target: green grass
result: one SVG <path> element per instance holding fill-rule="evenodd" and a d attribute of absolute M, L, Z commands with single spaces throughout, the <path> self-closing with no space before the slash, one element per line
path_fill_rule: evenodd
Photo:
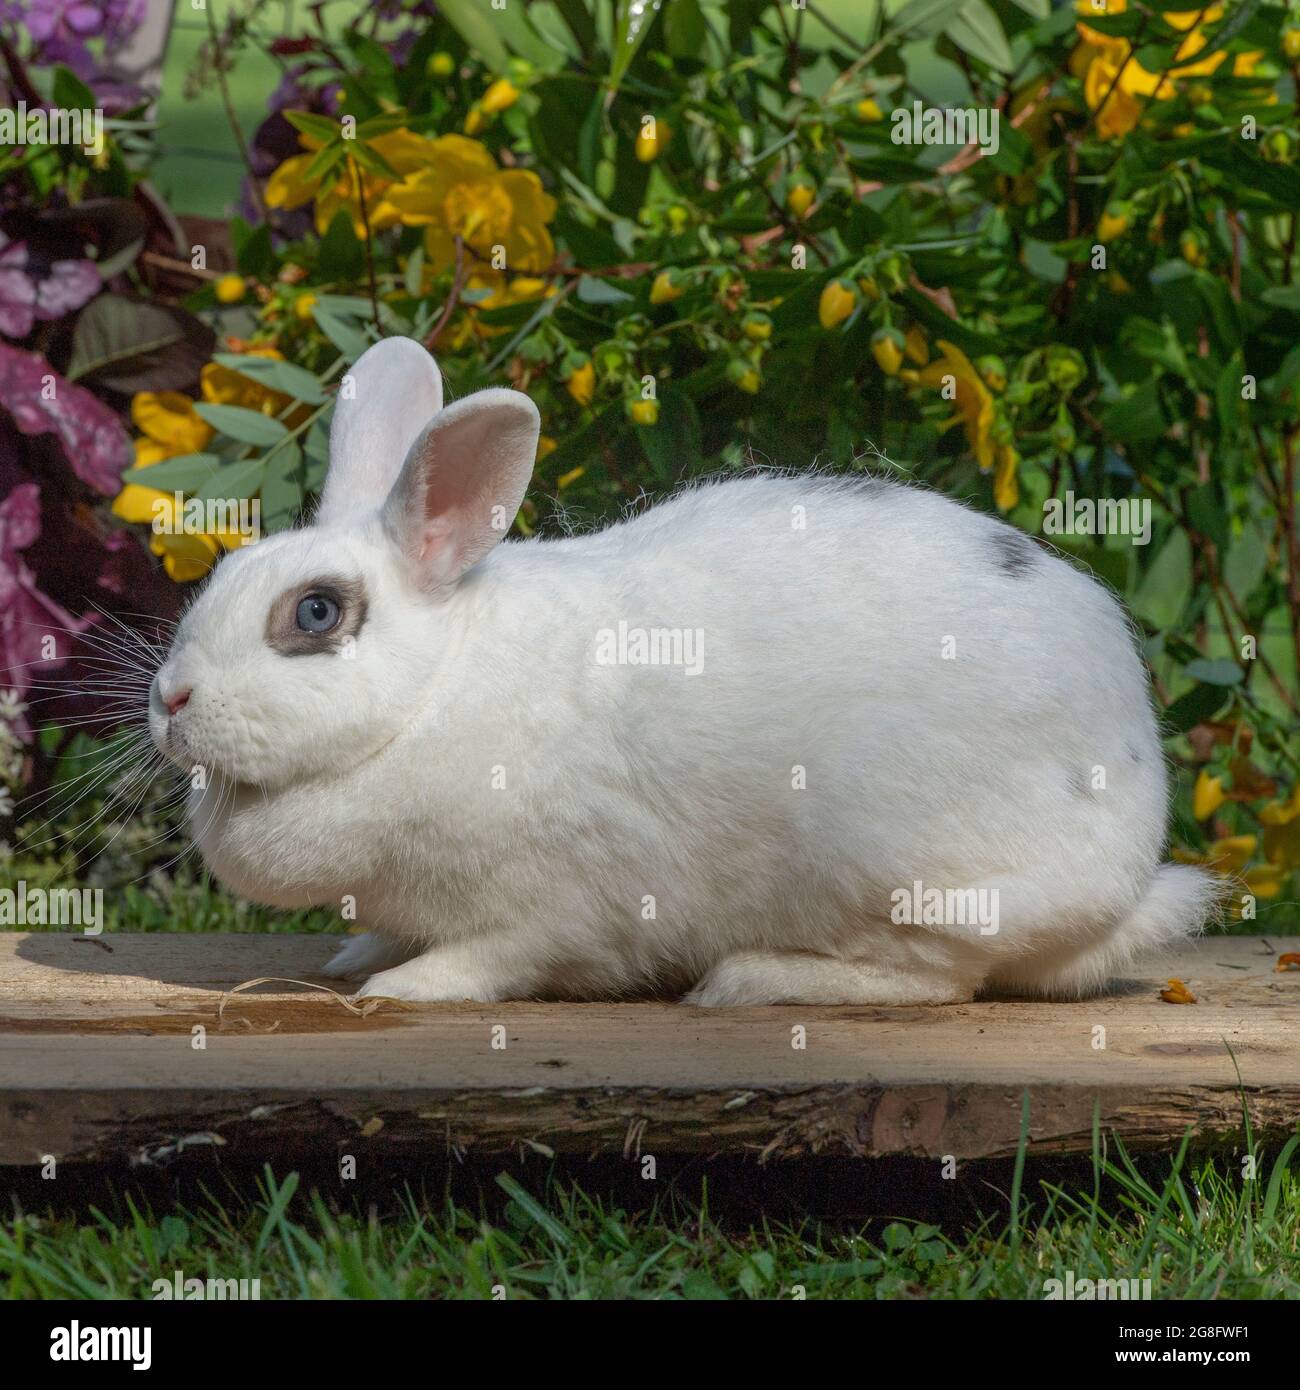
<path fill-rule="evenodd" d="M 1239 1167 L 1176 1155 L 1158 1179 L 1123 1154 L 1095 1160 L 1091 1188 L 1081 1193 L 1045 1180 L 1012 1220 L 1002 1199 L 1000 1213 L 951 1232 L 932 1222 L 878 1220 L 865 1229 L 830 1220 L 747 1224 L 713 1214 L 707 1184 L 697 1178 L 691 1195 L 672 1183 L 634 1203 L 596 1196 L 562 1176 L 498 1173 L 474 1199 L 406 1189 L 377 1205 L 265 1171 L 256 1181 L 158 1209 L 123 1195 L 78 1212 L 22 1211 L 0 1225 L 0 1296 L 11 1298 L 150 1298 L 154 1279 L 187 1278 L 260 1279 L 262 1298 L 752 1299 L 757 1298 L 1042 1298 L 1046 1279 L 1150 1279 L 1154 1299 L 1300 1298 L 1300 1182 L 1286 1166 L 1298 1142 L 1294 1138 L 1253 1184 L 1241 1181 Z M 873 1170 L 854 1163 L 852 1180 L 860 1189 Z"/>

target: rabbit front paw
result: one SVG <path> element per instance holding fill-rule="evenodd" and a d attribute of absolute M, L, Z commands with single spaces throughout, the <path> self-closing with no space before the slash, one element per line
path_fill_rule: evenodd
<path fill-rule="evenodd" d="M 483 973 L 454 958 L 447 951 L 435 951 L 419 955 L 397 966 L 372 975 L 355 997 L 360 998 L 380 997 L 420 1003 L 449 1002 L 494 1002 L 508 996 L 484 977 Z"/>

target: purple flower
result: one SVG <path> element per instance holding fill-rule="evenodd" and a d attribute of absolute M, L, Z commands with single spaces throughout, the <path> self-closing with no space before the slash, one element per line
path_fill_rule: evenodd
<path fill-rule="evenodd" d="M 22 434 L 56 433 L 66 458 L 79 478 L 105 496 L 117 494 L 122 472 L 130 465 L 132 453 L 129 438 L 117 414 L 87 390 L 61 378 L 41 356 L 0 344 L 0 407 L 8 411 Z"/>
<path fill-rule="evenodd" d="M 144 16 L 146 0 L 27 0 L 25 24 L 28 33 L 40 50 L 50 46 L 81 46 L 89 38 L 103 38 L 108 52 L 118 47 L 137 29 Z"/>
<path fill-rule="evenodd" d="M 36 276 L 29 271 L 27 246 L 22 242 L 11 243 L 0 231 L 0 334 L 17 339 L 26 337 L 37 319 L 52 320 L 81 307 L 99 291 L 101 280 L 94 263 L 87 260 L 59 260 L 52 263 L 46 276 Z"/>

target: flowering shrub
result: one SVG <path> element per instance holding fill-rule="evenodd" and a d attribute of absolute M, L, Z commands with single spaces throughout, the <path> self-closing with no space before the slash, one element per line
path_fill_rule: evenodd
<path fill-rule="evenodd" d="M 134 533 L 111 522 L 107 508 L 131 462 L 130 437 L 122 412 L 137 384 L 147 379 L 174 389 L 188 390 L 212 347 L 213 333 L 185 309 L 147 298 L 151 288 L 140 258 L 153 245 L 175 252 L 165 213 L 139 185 L 143 149 L 138 131 L 141 95 L 107 74 L 111 59 L 139 23 L 144 7 L 135 0 L 11 0 L 0 8 L 0 478 L 0 813 L 8 814 L 11 793 L 30 780 L 44 757 L 66 742 L 56 725 L 42 745 L 34 741 L 36 726 L 54 715 L 73 720 L 95 717 L 90 706 L 52 691 L 56 681 L 72 686 L 97 660 L 89 630 L 116 611 L 142 616 L 172 612 L 176 595 L 153 570 Z M 76 144 L 63 138 L 57 113 L 77 113 Z"/>
<path fill-rule="evenodd" d="M 129 389 L 136 452 L 112 508 L 127 523 L 171 515 L 182 499 L 257 500 L 264 532 L 291 525 L 322 485 L 333 392 L 350 363 L 379 335 L 409 333 L 436 351 L 454 393 L 502 382 L 530 392 L 545 417 L 534 485 L 515 523 L 522 534 L 608 519 L 692 476 L 751 465 L 898 472 L 994 511 L 1090 568 L 1124 595 L 1141 626 L 1181 783 L 1174 848 L 1246 881 L 1237 910 L 1282 921 L 1300 861 L 1300 763 L 1295 736 L 1300 642 L 1300 549 L 1296 521 L 1300 293 L 1295 284 L 1300 23 L 1281 2 L 1174 8 L 1165 0 L 1081 0 L 1073 10 L 1038 0 L 913 0 L 886 19 L 838 2 L 562 1 L 490 11 L 467 0 L 381 4 L 334 32 L 310 9 L 298 33 L 277 32 L 262 0 L 216 22 L 193 84 L 222 83 L 253 44 L 281 63 L 283 78 L 246 145 L 249 169 L 233 234 L 236 272 L 203 280 L 184 306 L 218 333 L 186 381 L 142 373 Z M 0 310 L 39 335 L 41 317 L 90 287 L 83 271 L 45 261 L 32 287 L 21 252 L 0 263 Z M 187 583 L 241 536 L 216 529 L 149 538 L 169 577 Z"/>

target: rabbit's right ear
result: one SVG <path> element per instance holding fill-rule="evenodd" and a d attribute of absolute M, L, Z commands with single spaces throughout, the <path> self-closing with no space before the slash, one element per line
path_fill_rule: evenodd
<path fill-rule="evenodd" d="M 330 436 L 330 460 L 325 486 L 315 520 L 320 525 L 362 516 L 378 509 L 392 488 L 412 444 L 442 407 L 442 378 L 435 361 L 420 343 L 407 337 L 391 337 L 372 345 L 343 376 L 335 406 Z"/>

